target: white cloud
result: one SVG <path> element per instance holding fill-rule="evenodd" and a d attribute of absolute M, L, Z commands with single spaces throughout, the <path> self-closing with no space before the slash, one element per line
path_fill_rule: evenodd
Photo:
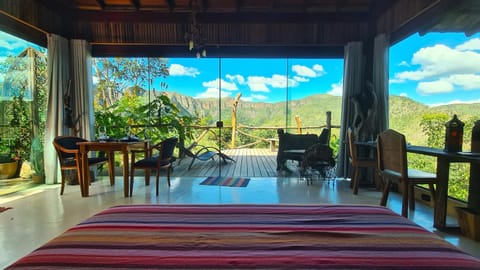
<path fill-rule="evenodd" d="M 408 80 L 419 81 L 433 78 L 441 76 L 447 76 L 453 74 L 468 74 L 480 72 L 480 54 L 472 51 L 464 51 L 456 50 L 442 44 L 438 44 L 432 47 L 422 48 L 413 55 L 412 64 L 421 66 L 416 70 L 396 73 L 394 79 L 402 81 L 403 80 Z"/>
<path fill-rule="evenodd" d="M 404 97 L 408 97 L 408 94 L 406 92 L 402 92 L 402 94 L 401 92 L 399 96 Z"/>
<path fill-rule="evenodd" d="M 326 74 L 326 73 L 322 65 L 318 64 L 315 64 L 313 67 L 313 69 L 317 72 L 317 76 L 321 76 L 325 74 Z"/>
<path fill-rule="evenodd" d="M 182 65 L 178 64 L 171 64 L 169 68 L 169 72 L 170 76 L 182 76 L 195 77 L 201 73 L 198 70 L 198 69 L 191 67 L 186 67 Z"/>
<path fill-rule="evenodd" d="M 262 100 L 267 100 L 268 98 L 267 96 L 258 94 L 253 94 L 250 96 L 242 96 L 242 101 L 245 101 L 252 102 L 256 100 L 258 101 L 259 100 L 264 101 Z"/>
<path fill-rule="evenodd" d="M 201 93 L 200 93 L 193 98 L 217 98 L 219 97 L 219 93 L 218 88 L 207 88 L 205 92 Z M 224 97 L 231 96 L 231 92 L 223 91 L 222 90 L 221 96 Z"/>
<path fill-rule="evenodd" d="M 312 77 L 310 78 L 316 77 L 316 71 L 308 67 L 300 65 L 293 65 L 292 67 L 292 71 L 296 73 L 297 75 L 305 77 Z"/>
<path fill-rule="evenodd" d="M 294 76 L 293 79 L 294 80 L 298 82 L 307 82 L 310 80 L 307 78 L 298 76 Z"/>
<path fill-rule="evenodd" d="M 269 87 L 276 88 L 287 88 L 287 77 L 283 75 L 275 74 L 271 77 L 257 76 L 250 76 L 247 78 L 247 82 L 252 92 L 271 92 Z M 288 79 L 288 87 L 296 87 L 300 84 L 298 82 L 292 79 Z"/>
<path fill-rule="evenodd" d="M 454 91 L 454 87 L 453 84 L 445 80 L 436 80 L 438 81 L 424 82 L 420 82 L 417 86 L 417 91 L 421 94 L 427 95 L 429 94 L 448 93 Z"/>
<path fill-rule="evenodd" d="M 416 89 L 419 94 L 424 95 L 430 95 L 448 93 L 464 90 L 471 91 L 480 91 L 480 52 L 476 51 L 480 49 L 480 38 L 475 38 L 467 41 L 453 48 L 440 44 L 419 49 L 412 57 L 411 64 L 417 68 L 397 73 L 394 76 L 389 82 L 390 84 L 399 83 L 403 83 L 409 81 L 418 81 Z M 403 61 L 400 65 L 406 65 Z"/>
<path fill-rule="evenodd" d="M 440 103 L 428 104 L 429 107 L 434 107 L 446 105 L 457 104 L 469 104 L 480 103 L 480 99 L 476 100 L 463 101 L 459 100 L 454 100 L 444 103 Z"/>
<path fill-rule="evenodd" d="M 234 75 L 227 74 L 226 77 L 226 78 L 230 80 L 230 81 L 237 82 L 242 85 L 247 83 L 245 79 L 243 76 L 238 74 Z"/>
<path fill-rule="evenodd" d="M 221 86 L 222 90 L 231 91 L 237 91 L 238 89 L 237 85 L 235 83 L 229 82 L 226 81 L 222 79 L 221 82 Z M 219 85 L 219 80 L 218 78 L 216 79 L 211 81 L 205 82 L 202 83 L 203 86 L 209 88 L 214 88 L 218 89 Z"/>
<path fill-rule="evenodd" d="M 466 90 L 480 90 L 480 75 L 472 74 L 455 74 L 450 76 L 446 79 L 446 80 L 452 83 L 461 87 Z"/>
<path fill-rule="evenodd" d="M 268 97 L 264 95 L 256 94 L 252 94 L 251 97 L 257 100 L 264 100 L 268 99 Z"/>
<path fill-rule="evenodd" d="M 398 66 L 410 67 L 410 65 L 407 61 L 403 61 L 399 63 Z"/>
<path fill-rule="evenodd" d="M 342 96 L 343 94 L 343 80 L 340 81 L 340 82 L 332 84 L 331 86 L 331 90 L 327 91 L 327 95 L 328 94 L 336 96 Z"/>
<path fill-rule="evenodd" d="M 270 91 L 267 85 L 267 78 L 262 76 L 249 76 L 247 79 L 247 83 L 249 87 L 252 92 L 270 92 Z"/>
<path fill-rule="evenodd" d="M 432 94 L 445 93 L 449 93 L 454 91 L 456 86 L 465 90 L 480 90 L 480 75 L 472 74 L 455 74 L 445 77 L 439 78 L 438 80 L 427 82 L 420 82 L 417 86 L 417 91 L 421 94 L 425 95 Z"/>
<path fill-rule="evenodd" d="M 475 38 L 470 40 L 469 40 L 464 43 L 459 45 L 454 48 L 457 50 L 463 51 L 480 50 L 480 40 L 479 38 Z"/>
<path fill-rule="evenodd" d="M 310 78 L 314 78 L 319 77 L 325 74 L 326 73 L 322 65 L 316 64 L 311 67 L 311 68 L 306 66 L 300 65 L 294 65 L 292 66 L 292 70 L 296 75 L 293 76 L 293 80 L 296 82 L 306 82 L 310 81 Z M 293 87 L 298 86 L 297 84 Z"/>

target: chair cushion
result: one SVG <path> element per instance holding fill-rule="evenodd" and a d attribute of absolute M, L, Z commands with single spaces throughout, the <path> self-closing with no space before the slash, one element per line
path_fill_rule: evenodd
<path fill-rule="evenodd" d="M 65 158 L 67 159 L 63 159 L 63 166 L 67 166 L 72 167 L 76 166 L 76 160 L 72 158 Z"/>
<path fill-rule="evenodd" d="M 436 174 L 431 173 L 415 169 L 408 168 L 408 177 L 411 178 L 430 178 L 435 179 L 437 178 Z"/>
<path fill-rule="evenodd" d="M 204 161 L 208 160 L 212 158 L 216 155 L 216 152 L 211 151 L 207 151 L 207 152 L 202 153 L 197 156 L 198 159 Z"/>
<path fill-rule="evenodd" d="M 153 156 L 155 157 L 151 157 L 140 160 L 134 163 L 134 167 L 154 168 L 157 168 L 158 156 Z M 167 160 L 162 160 L 160 164 L 161 167 L 166 166 L 171 163 Z"/>

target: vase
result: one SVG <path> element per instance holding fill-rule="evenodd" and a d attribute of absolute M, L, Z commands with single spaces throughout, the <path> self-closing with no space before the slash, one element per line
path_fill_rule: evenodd
<path fill-rule="evenodd" d="M 12 162 L 0 163 L 0 179 L 7 179 L 12 178 L 16 175 L 18 168 L 18 162 L 16 161 L 10 161 Z"/>

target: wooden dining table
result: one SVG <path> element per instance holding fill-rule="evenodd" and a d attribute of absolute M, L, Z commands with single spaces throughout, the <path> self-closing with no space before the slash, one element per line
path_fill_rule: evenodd
<path fill-rule="evenodd" d="M 124 197 L 129 197 L 129 153 L 133 150 L 144 149 L 146 155 L 148 155 L 149 140 L 131 141 L 114 141 L 89 141 L 77 143 L 82 160 L 81 178 L 79 182 L 80 183 L 83 197 L 89 197 L 89 186 L 91 182 L 88 161 L 88 155 L 90 151 L 100 151 L 105 152 L 108 158 L 108 162 L 110 179 L 112 186 L 114 183 L 114 152 L 121 152 L 123 155 Z M 146 173 L 145 178 L 150 176 Z"/>
<path fill-rule="evenodd" d="M 436 157 L 436 161 L 437 165 L 436 170 L 437 177 L 436 192 L 434 207 L 434 227 L 441 230 L 449 229 L 456 226 L 447 225 L 446 220 L 447 213 L 448 191 L 450 164 L 453 163 L 470 163 L 469 189 L 467 203 L 467 208 L 478 210 L 480 209 L 480 153 L 470 152 L 448 152 L 443 149 L 422 146 L 418 146 L 407 144 L 406 148 L 407 152 L 431 156 Z M 356 145 L 362 146 L 377 147 L 376 141 L 369 141 L 365 142 L 356 142 Z"/>
<path fill-rule="evenodd" d="M 436 170 L 437 178 L 436 195 L 434 209 L 434 227 L 438 229 L 447 229 L 451 227 L 446 224 L 448 193 L 450 163 L 470 163 L 469 190 L 467 202 L 467 207 L 476 210 L 480 209 L 480 153 L 464 152 L 447 152 L 442 149 L 420 146 L 407 145 L 407 152 L 437 157 L 437 166 Z"/>

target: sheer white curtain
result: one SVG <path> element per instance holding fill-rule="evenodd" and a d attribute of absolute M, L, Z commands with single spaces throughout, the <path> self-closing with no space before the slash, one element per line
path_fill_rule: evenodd
<path fill-rule="evenodd" d="M 71 40 L 71 53 L 72 71 L 73 85 L 71 94 L 73 103 L 73 119 L 76 131 L 79 132 L 75 135 L 89 140 L 93 139 L 95 133 L 93 127 L 94 120 L 93 107 L 92 87 L 91 54 L 91 48 L 87 41 L 83 40 Z"/>
<path fill-rule="evenodd" d="M 58 168 L 58 161 L 56 153 L 52 143 L 54 138 L 59 135 L 67 134 L 68 130 L 64 126 L 64 107 L 63 96 L 68 86 L 69 74 L 69 53 L 68 40 L 57 35 L 49 34 L 48 37 L 47 76 L 48 94 L 45 139 L 44 155 L 45 165 L 45 182 L 48 184 L 58 183 L 60 178 L 60 171 Z"/>
<path fill-rule="evenodd" d="M 389 90 L 388 85 L 389 63 L 389 40 L 387 34 L 380 34 L 375 38 L 374 43 L 373 66 L 373 83 L 376 94 L 378 100 L 375 125 L 375 130 L 373 130 L 373 134 L 377 134 L 387 129 L 388 127 L 388 121 L 389 113 L 388 100 Z"/>
<path fill-rule="evenodd" d="M 347 176 L 348 155 L 345 143 L 346 141 L 346 129 L 352 124 L 354 116 L 354 111 L 352 99 L 355 95 L 360 93 L 365 84 L 364 79 L 364 57 L 362 53 L 363 47 L 362 42 L 352 42 L 345 45 L 344 62 L 343 96 L 342 101 L 342 110 L 340 134 L 340 145 L 337 168 L 337 175 L 343 177 Z"/>

